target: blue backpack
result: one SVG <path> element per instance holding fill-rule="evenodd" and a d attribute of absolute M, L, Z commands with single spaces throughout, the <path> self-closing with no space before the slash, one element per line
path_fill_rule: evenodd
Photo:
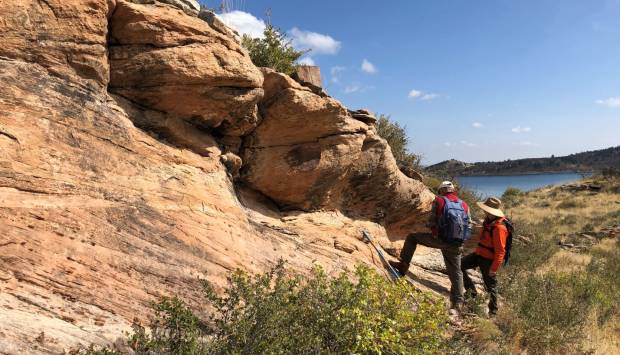
<path fill-rule="evenodd" d="M 471 231 L 469 223 L 469 218 L 468 214 L 465 210 L 462 201 L 458 199 L 454 202 L 445 197 L 442 197 L 445 202 L 443 212 L 439 219 L 438 227 L 440 239 L 450 244 L 462 243 L 471 238 Z"/>

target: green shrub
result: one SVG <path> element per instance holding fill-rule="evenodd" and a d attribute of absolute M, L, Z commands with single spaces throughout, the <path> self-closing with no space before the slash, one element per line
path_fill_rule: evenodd
<path fill-rule="evenodd" d="M 378 134 L 387 141 L 391 149 L 393 155 L 401 169 L 407 167 L 421 172 L 421 156 L 409 152 L 407 146 L 411 142 L 406 132 L 406 127 L 400 126 L 398 122 L 391 121 L 389 115 L 380 114 L 377 120 L 376 127 Z"/>
<path fill-rule="evenodd" d="M 274 27 L 269 23 L 264 30 L 264 38 L 252 38 L 246 35 L 242 36 L 242 44 L 248 51 L 252 61 L 256 66 L 263 67 L 268 67 L 280 72 L 290 75 L 294 73 L 297 65 L 295 63 L 301 56 L 308 52 L 308 50 L 304 51 L 295 50 L 291 45 L 291 41 L 285 33 Z"/>
<path fill-rule="evenodd" d="M 573 352 L 579 348 L 585 338 L 584 328 L 592 309 L 600 300 L 598 279 L 591 277 L 584 272 L 562 273 L 550 272 L 545 274 L 531 273 L 523 276 L 520 281 L 512 284 L 504 291 L 504 297 L 509 301 L 509 309 L 512 313 L 512 317 L 501 317 L 505 321 L 498 324 L 509 337 L 519 338 L 523 348 L 527 348 L 529 353 L 539 354 L 546 353 L 555 353 L 569 350 Z"/>
<path fill-rule="evenodd" d="M 598 280 L 600 285 L 598 289 L 598 306 L 599 324 L 608 320 L 611 316 L 620 314 L 620 286 L 620 278 L 617 277 L 620 275 L 620 244 L 615 247 L 608 249 L 597 249 L 592 252 L 593 258 L 586 271 L 587 273 Z"/>
<path fill-rule="evenodd" d="M 406 281 L 392 282 L 367 267 L 357 267 L 353 282 L 350 275 L 343 274 L 335 278 L 329 277 L 318 267 L 308 276 L 286 272 L 284 264 L 280 262 L 273 270 L 254 276 L 237 270 L 230 276 L 228 288 L 218 294 L 210 283 L 204 283 L 205 308 L 212 310 L 203 322 L 187 306 L 177 299 L 164 299 L 156 305 L 150 332 L 138 327 L 129 340 L 130 346 L 139 354 L 259 354 L 376 353 L 399 354 L 422 353 L 434 354 L 443 351 L 446 345 L 447 316 L 443 301 L 428 294 L 416 291 Z"/>
<path fill-rule="evenodd" d="M 520 197 L 522 197 L 524 193 L 523 191 L 517 188 L 513 187 L 508 187 L 503 194 L 501 198 L 503 203 L 506 208 L 509 208 L 518 206 L 520 199 Z"/>

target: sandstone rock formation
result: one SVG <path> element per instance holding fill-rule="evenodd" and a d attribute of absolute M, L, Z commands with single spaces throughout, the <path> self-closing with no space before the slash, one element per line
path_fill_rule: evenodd
<path fill-rule="evenodd" d="M 208 23 L 196 17 L 182 16 L 179 10 L 158 4 L 150 6 L 119 1 L 110 22 L 110 62 L 111 70 L 110 91 L 126 98 L 142 106 L 186 119 L 208 128 L 219 128 L 222 134 L 243 135 L 254 129 L 257 123 L 256 103 L 262 96 L 262 75 L 236 41 L 211 28 Z"/>
<path fill-rule="evenodd" d="M 359 240 L 361 228 L 367 229 L 384 245 L 391 246 L 385 226 L 392 240 L 422 225 L 432 194 L 420 184 L 400 174 L 385 142 L 376 136 L 372 123 L 358 120 L 335 99 L 319 95 L 280 74 L 254 67 L 235 39 L 176 6 L 194 1 L 52 0 L 1 0 L 0 11 L 6 15 L 0 25 L 0 203 L 0 353 L 57 353 L 80 344 L 112 342 L 126 330 L 135 316 L 144 321 L 149 302 L 161 295 L 176 294 L 191 302 L 199 302 L 195 287 L 200 276 L 222 286 L 227 272 L 237 267 L 256 272 L 269 268 L 279 258 L 287 259 L 293 269 L 304 271 L 317 262 L 334 275 L 359 263 L 381 264 L 368 246 Z M 443 289 L 446 277 L 417 269 L 420 282 L 430 288 Z M 241 164 L 241 183 L 232 182 Z"/>
<path fill-rule="evenodd" d="M 423 230 L 425 221 L 423 217 L 434 197 L 421 182 L 410 179 L 400 172 L 386 142 L 377 135 L 371 122 L 359 120 L 337 101 L 329 97 L 322 97 L 292 82 L 283 74 L 265 70 L 265 98 L 259 105 L 263 121 L 245 140 L 243 175 L 248 185 L 275 200 L 281 207 L 306 210 L 329 209 L 338 209 L 355 218 L 362 218 L 384 224 L 390 236 L 400 238 L 413 231 Z"/>

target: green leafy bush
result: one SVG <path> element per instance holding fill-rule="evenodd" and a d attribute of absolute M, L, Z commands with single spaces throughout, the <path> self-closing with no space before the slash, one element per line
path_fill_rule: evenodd
<path fill-rule="evenodd" d="M 509 208 L 518 206 L 520 197 L 523 196 L 523 191 L 517 188 L 513 187 L 508 187 L 503 194 L 501 198 L 503 203 L 506 208 Z"/>
<path fill-rule="evenodd" d="M 253 38 L 246 35 L 242 36 L 242 44 L 248 51 L 252 61 L 256 66 L 263 67 L 268 67 L 280 72 L 290 75 L 294 73 L 296 69 L 296 60 L 309 51 L 299 51 L 294 49 L 291 45 L 291 40 L 287 37 L 286 33 L 282 32 L 270 24 L 265 27 L 263 38 Z"/>
<path fill-rule="evenodd" d="M 308 276 L 287 272 L 282 262 L 265 274 L 252 276 L 242 271 L 236 271 L 230 276 L 228 287 L 221 293 L 216 292 L 211 284 L 204 283 L 205 308 L 211 310 L 203 321 L 178 299 L 164 299 L 154 307 L 155 313 L 149 332 L 138 326 L 129 340 L 130 346 L 139 354 L 270 354 L 298 353 L 302 354 L 337 353 L 435 354 L 445 349 L 447 324 L 446 311 L 443 301 L 428 294 L 416 291 L 406 281 L 392 282 L 367 267 L 358 267 L 351 281 L 351 275 L 343 274 L 335 278 L 328 277 L 320 268 L 314 269 Z"/>
<path fill-rule="evenodd" d="M 387 141 L 391 149 L 393 155 L 401 169 L 406 167 L 411 168 L 417 171 L 421 171 L 421 156 L 409 152 L 407 146 L 410 142 L 410 138 L 408 137 L 404 126 L 400 126 L 398 122 L 391 121 L 389 116 L 382 114 L 380 114 L 377 120 L 376 127 L 378 134 Z"/>

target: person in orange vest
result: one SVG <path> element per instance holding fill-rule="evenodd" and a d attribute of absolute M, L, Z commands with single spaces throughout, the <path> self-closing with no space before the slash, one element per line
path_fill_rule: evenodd
<path fill-rule="evenodd" d="M 504 223 L 505 216 L 501 209 L 501 200 L 495 197 L 491 197 L 486 199 L 484 203 L 478 201 L 478 206 L 484 211 L 486 216 L 480 234 L 480 239 L 477 247 L 474 252 L 462 258 L 461 266 L 466 294 L 475 298 L 478 295 L 474 284 L 467 272 L 468 269 L 473 269 L 479 266 L 486 290 L 489 294 L 490 300 L 488 305 L 489 309 L 489 315 L 494 316 L 497 312 L 498 307 L 497 300 L 497 280 L 496 275 L 502 264 L 506 253 L 506 246 L 509 233 L 508 229 Z"/>

